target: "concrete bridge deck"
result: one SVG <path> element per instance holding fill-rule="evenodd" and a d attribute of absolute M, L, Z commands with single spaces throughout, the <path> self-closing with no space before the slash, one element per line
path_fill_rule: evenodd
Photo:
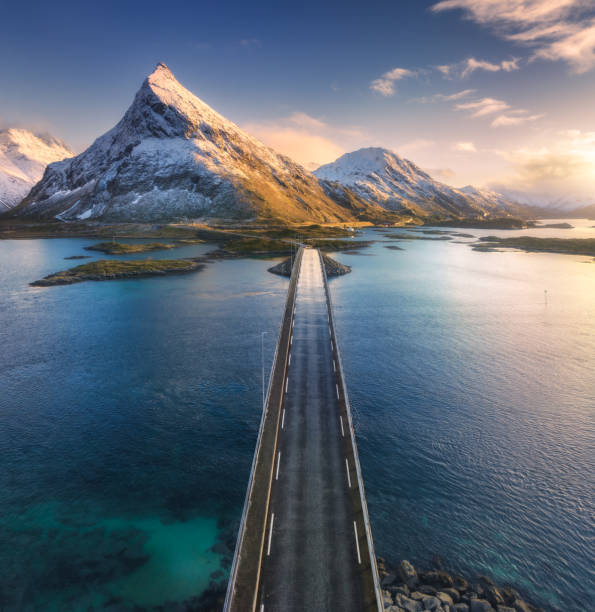
<path fill-rule="evenodd" d="M 229 612 L 270 612 L 381 611 L 377 571 L 349 405 L 335 336 L 327 281 L 319 252 L 314 249 L 301 249 L 294 267 L 258 444 L 225 605 Z"/>

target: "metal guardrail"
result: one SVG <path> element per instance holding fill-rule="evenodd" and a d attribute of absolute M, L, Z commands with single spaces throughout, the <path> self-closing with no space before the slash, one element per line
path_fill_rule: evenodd
<path fill-rule="evenodd" d="M 255 472 L 260 459 L 263 435 L 267 422 L 272 388 L 277 376 L 278 358 L 284 338 L 283 332 L 286 325 L 291 329 L 298 280 L 302 262 L 303 246 L 299 250 L 295 257 L 284 312 L 282 319 L 271 372 L 268 383 L 266 396 L 250 473 L 246 496 L 244 502 L 239 530 L 223 610 L 227 612 L 247 612 L 255 610 L 264 540 L 262 539 L 258 556 L 252 603 L 248 608 L 245 603 L 241 603 L 236 606 L 234 601 L 240 564 L 246 536 L 246 528 L 252 503 L 252 496 L 254 492 Z M 267 499 L 262 519 L 264 532 L 270 497 L 272 478 L 273 462 L 271 462 L 271 474 L 266 495 Z M 281 377 L 285 378 L 285 372 L 287 365 L 287 355 L 283 364 L 283 373 Z M 280 413 L 280 404 L 277 411 L 277 422 Z M 276 451 L 276 439 L 273 451 L 273 458 Z M 278 432 L 279 423 L 274 426 Z"/>
<path fill-rule="evenodd" d="M 328 284 L 328 279 L 324 262 L 321 252 L 318 251 L 322 268 L 326 295 L 329 318 L 329 323 L 331 327 L 331 335 L 333 340 L 339 368 L 340 378 L 348 421 L 354 462 L 357 476 L 359 494 L 370 560 L 371 569 L 373 576 L 374 587 L 378 612 L 382 612 L 384 609 L 373 541 L 370 522 L 361 469 L 353 424 L 352 413 L 345 380 L 339 346 L 336 336 L 333 315 L 332 301 Z"/>

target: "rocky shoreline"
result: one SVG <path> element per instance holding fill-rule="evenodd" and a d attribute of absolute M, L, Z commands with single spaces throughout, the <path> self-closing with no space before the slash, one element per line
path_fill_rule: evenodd
<path fill-rule="evenodd" d="M 328 256 L 323 254 L 322 257 L 328 277 L 341 276 L 351 272 L 351 267 L 344 265 Z M 291 257 L 268 269 L 271 273 L 283 276 L 290 277 L 293 265 L 293 260 Z"/>
<path fill-rule="evenodd" d="M 480 576 L 475 580 L 470 580 L 460 575 L 450 574 L 443 569 L 439 558 L 435 559 L 434 568 L 427 571 L 418 571 L 409 561 L 404 560 L 395 568 L 388 567 L 384 559 L 378 557 L 378 567 L 382 590 L 384 609 L 391 612 L 545 612 L 543 608 L 539 608 L 527 603 L 515 589 L 509 586 L 498 587 L 488 576 Z"/>

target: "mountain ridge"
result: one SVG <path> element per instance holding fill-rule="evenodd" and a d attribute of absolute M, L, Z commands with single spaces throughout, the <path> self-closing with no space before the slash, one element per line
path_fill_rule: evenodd
<path fill-rule="evenodd" d="M 20 202 L 34 185 L 42 178 L 44 171 L 48 164 L 75 155 L 67 145 L 50 134 L 36 134 L 26 129 L 13 127 L 0 131 L 0 210 L 10 210 Z"/>
<path fill-rule="evenodd" d="M 376 147 L 368 147 L 344 154 L 335 161 L 317 168 L 314 173 L 320 180 L 328 194 L 332 195 L 341 188 L 351 190 L 366 202 L 378 204 L 387 210 L 398 211 L 410 211 L 422 217 L 434 215 L 475 216 L 486 216 L 516 214 L 522 214 L 523 207 L 497 193 L 468 186 L 462 189 L 456 189 L 436 180 L 414 163 L 387 149 Z"/>
<path fill-rule="evenodd" d="M 68 220 L 102 219 L 112 221 L 149 221 L 183 217 L 244 219 L 273 218 L 285 221 L 307 221 L 328 222 L 353 220 L 353 213 L 328 197 L 314 176 L 291 159 L 277 153 L 226 119 L 180 84 L 165 64 L 160 63 L 145 80 L 122 119 L 81 154 L 69 160 L 49 165 L 43 178 L 13 212 L 15 216 Z"/>

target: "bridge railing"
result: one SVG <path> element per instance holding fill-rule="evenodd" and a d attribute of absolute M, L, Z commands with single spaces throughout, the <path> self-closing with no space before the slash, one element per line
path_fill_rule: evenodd
<path fill-rule="evenodd" d="M 280 327 L 271 374 L 269 380 L 246 494 L 224 606 L 224 612 L 252 612 L 256 609 L 262 557 L 264 546 L 264 536 L 269 505 L 273 475 L 274 457 L 276 452 L 280 417 L 283 398 L 283 388 L 287 367 L 289 344 L 295 304 L 295 300 L 303 251 L 301 246 L 295 257 L 283 316 Z M 257 490 L 255 482 L 266 482 L 266 488 Z M 255 539 L 255 533 L 260 536 Z"/>
<path fill-rule="evenodd" d="M 329 323 L 337 361 L 342 393 L 344 401 L 350 435 L 351 446 L 357 477 L 359 497 L 366 540 L 376 602 L 377 612 L 382 612 L 384 608 L 380 583 L 367 504 L 357 446 L 351 408 L 344 375 L 340 351 L 335 331 L 332 302 L 324 260 L 322 254 L 318 251 L 322 268 L 329 319 Z"/>

